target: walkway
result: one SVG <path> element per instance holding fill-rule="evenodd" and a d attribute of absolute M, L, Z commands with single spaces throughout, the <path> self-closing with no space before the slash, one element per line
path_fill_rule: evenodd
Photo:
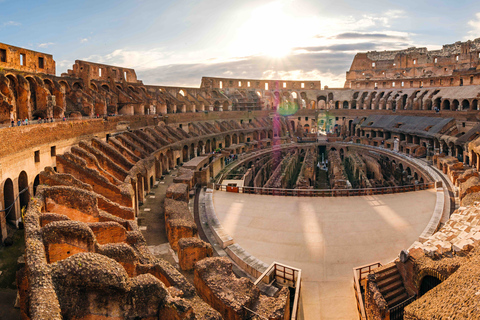
<path fill-rule="evenodd" d="M 268 264 L 276 261 L 302 269 L 302 296 L 299 314 L 301 319 L 358 319 L 353 288 L 353 267 L 359 266 L 377 261 L 386 263 L 394 259 L 402 249 L 406 249 L 416 240 L 430 220 L 436 201 L 436 191 L 429 190 L 388 195 L 354 197 L 320 198 L 267 196 L 231 193 L 216 191 L 214 195 L 214 206 L 218 218 L 227 232 L 248 252 Z"/>
<path fill-rule="evenodd" d="M 165 229 L 165 222 L 163 201 L 164 201 L 167 187 L 173 182 L 174 177 L 177 173 L 177 170 L 172 170 L 169 175 L 164 175 L 164 179 L 156 182 L 156 186 L 152 188 L 150 193 L 146 195 L 144 203 L 140 208 L 137 221 L 139 228 L 143 235 L 147 243 L 148 249 L 157 257 L 169 261 L 173 266 L 177 266 L 173 252 L 168 242 Z"/>

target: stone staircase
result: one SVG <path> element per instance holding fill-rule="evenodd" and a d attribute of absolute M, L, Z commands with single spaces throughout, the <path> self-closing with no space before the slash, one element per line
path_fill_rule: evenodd
<path fill-rule="evenodd" d="M 389 308 L 391 308 L 408 299 L 408 295 L 406 291 L 403 283 L 402 278 L 395 264 L 392 263 L 385 266 L 379 271 L 375 271 L 375 277 L 377 285 L 379 289 L 387 303 Z"/>

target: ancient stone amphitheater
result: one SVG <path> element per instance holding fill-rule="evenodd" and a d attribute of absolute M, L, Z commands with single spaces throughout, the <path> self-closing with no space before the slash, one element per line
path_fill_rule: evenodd
<path fill-rule="evenodd" d="M 433 52 L 421 47 L 398 51 L 357 53 L 347 74 L 345 88 L 322 88 L 320 81 L 293 81 L 203 77 L 199 88 L 144 85 L 133 69 L 77 60 L 70 71 L 56 77 L 53 56 L 0 43 L 0 169 L 1 193 L 0 235 L 3 244 L 12 245 L 12 234 L 24 228 L 25 250 L 16 274 L 17 304 L 22 319 L 477 319 L 480 303 L 480 202 L 480 122 L 480 39 L 448 45 Z M 327 230 L 314 230 L 324 221 L 308 220 L 333 208 L 327 219 L 343 218 L 331 231 L 338 244 L 361 230 L 363 242 L 339 249 L 329 243 L 310 247 L 316 231 L 328 239 Z M 314 260 L 307 262 L 301 247 L 283 256 L 279 245 L 295 243 L 294 238 L 305 237 Z M 347 295 L 319 303 L 344 281 L 344 269 L 348 271 Z M 275 226 L 276 234 L 254 232 L 262 216 L 266 227 Z M 359 199 L 375 210 L 378 221 L 366 216 Z M 299 216 L 308 221 L 298 235 L 291 233 Z M 319 265 L 330 259 L 323 249 L 339 254 L 324 271 Z M 348 206 L 357 208 L 355 214 L 339 212 Z M 291 221 L 280 219 L 282 207 Z M 307 204 L 311 214 L 300 214 Z M 346 304 L 354 313 L 343 313 Z M 323 282 L 321 291 L 311 288 Z M 167 248 L 161 255 L 154 248 Z M 241 229 L 249 234 L 242 240 Z"/>

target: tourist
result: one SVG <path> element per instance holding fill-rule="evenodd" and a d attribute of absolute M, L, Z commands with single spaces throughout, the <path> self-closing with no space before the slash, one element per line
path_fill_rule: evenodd
<path fill-rule="evenodd" d="M 11 127 L 14 127 L 15 123 L 13 118 L 11 118 Z"/>
<path fill-rule="evenodd" d="M 17 126 L 21 126 L 21 121 L 19 118 L 17 121 Z"/>
<path fill-rule="evenodd" d="M 25 118 L 25 124 L 28 125 L 28 118 Z"/>

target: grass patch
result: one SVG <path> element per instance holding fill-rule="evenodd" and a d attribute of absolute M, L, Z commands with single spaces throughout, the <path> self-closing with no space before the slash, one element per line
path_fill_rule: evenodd
<path fill-rule="evenodd" d="M 24 235 L 24 230 L 17 230 L 13 236 L 13 245 L 9 247 L 0 246 L 0 269 L 2 273 L 0 276 L 0 288 L 5 288 L 16 289 L 16 279 L 17 263 L 17 259 L 23 254 L 25 250 Z"/>

